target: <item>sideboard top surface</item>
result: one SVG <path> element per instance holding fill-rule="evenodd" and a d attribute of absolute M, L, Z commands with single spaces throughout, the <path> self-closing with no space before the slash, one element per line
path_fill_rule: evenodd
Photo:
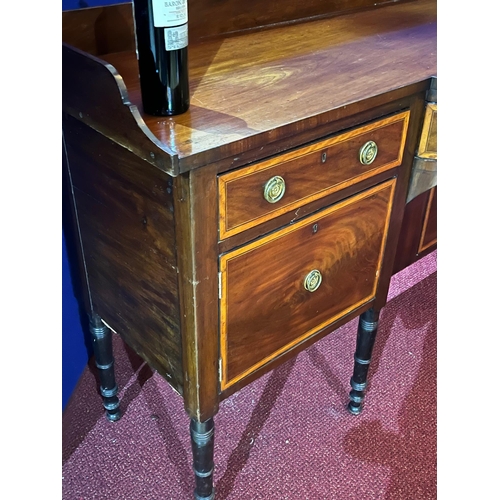
<path fill-rule="evenodd" d="M 423 82 L 437 74 L 436 35 L 437 17 L 435 0 L 416 0 L 334 17 L 231 36 L 209 39 L 189 45 L 189 59 L 191 106 L 187 113 L 172 118 L 148 116 L 142 112 L 137 61 L 134 49 L 95 56 L 76 50 L 74 56 L 91 58 L 94 66 L 112 74 L 121 91 L 100 100 L 100 113 L 105 116 L 107 107 L 133 115 L 136 125 L 148 140 L 171 159 L 170 173 L 176 174 L 215 161 L 225 159 L 288 137 L 294 136 L 347 115 L 350 105 Z M 65 105 L 64 82 L 64 63 L 69 60 L 63 58 L 63 109 L 77 117 L 85 116 L 85 110 Z M 97 116 L 90 125 L 111 137 L 110 123 L 101 127 Z M 69 65 L 73 73 L 81 66 L 80 62 Z M 82 74 L 82 79 L 89 78 L 89 73 Z M 119 94 L 121 103 L 113 102 Z M 73 82 L 80 78 L 72 74 Z"/>

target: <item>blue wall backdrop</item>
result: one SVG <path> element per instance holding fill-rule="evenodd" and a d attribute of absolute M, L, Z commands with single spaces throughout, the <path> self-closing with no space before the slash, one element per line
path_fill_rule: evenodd
<path fill-rule="evenodd" d="M 73 246 L 73 238 L 71 222 L 67 216 L 70 210 L 67 199 L 63 198 L 62 278 L 62 408 L 64 409 L 92 353 L 89 334 L 87 329 L 86 318 L 82 315 L 77 298 L 79 292 L 78 287 L 78 269 L 75 260 L 75 250 Z M 119 3 L 126 3 L 115 0 L 62 0 L 62 10 L 69 10 L 88 7 L 100 6 Z"/>
<path fill-rule="evenodd" d="M 62 10 L 69 10 L 81 8 L 100 6 L 109 5 L 120 3 L 128 3 L 124 0 L 123 1 L 117 0 L 62 0 Z"/>
<path fill-rule="evenodd" d="M 79 379 L 91 353 L 88 347 L 88 335 L 82 326 L 80 318 L 79 304 L 75 296 L 68 255 L 66 232 L 70 232 L 65 228 L 63 228 L 62 269 L 62 405 L 64 409 Z M 64 205 L 63 210 L 68 209 Z"/>

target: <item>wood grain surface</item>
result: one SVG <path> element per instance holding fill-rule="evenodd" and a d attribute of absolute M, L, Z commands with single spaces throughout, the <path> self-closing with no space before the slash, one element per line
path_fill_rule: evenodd
<path fill-rule="evenodd" d="M 137 156 L 78 121 L 65 115 L 63 121 L 70 173 L 75 197 L 77 214 L 92 305 L 95 312 L 179 392 L 183 392 L 183 378 L 179 310 L 177 258 L 175 248 L 174 207 L 171 177 L 141 160 Z"/>
<path fill-rule="evenodd" d="M 394 167 L 400 165 L 409 117 L 409 112 L 403 112 L 377 121 L 303 148 L 245 168 L 232 171 L 219 177 L 220 231 L 220 238 L 224 239 L 272 218 L 293 210 L 303 205 Z M 277 203 L 269 203 L 263 196 L 264 184 L 274 176 L 279 176 L 284 180 L 286 187 L 284 195 Z M 374 141 L 378 147 L 378 152 L 374 162 L 369 165 L 362 165 L 359 159 L 360 148 L 368 141 Z"/>
<path fill-rule="evenodd" d="M 240 140 L 264 133 L 266 140 L 275 140 L 278 128 L 291 123 L 299 129 L 300 122 L 355 101 L 361 100 L 436 74 L 435 57 L 435 5 L 424 1 L 390 6 L 368 12 L 308 23 L 307 30 L 300 24 L 231 38 L 211 41 L 190 47 L 191 108 L 189 112 L 173 119 L 176 144 L 169 144 L 182 157 L 239 140 L 237 148 L 249 146 Z M 155 135 L 168 144 L 172 140 L 165 134 L 167 121 L 148 116 L 144 120 Z M 123 75 L 133 102 L 139 104 L 137 71 L 133 57 L 133 73 L 123 71 Z"/>
<path fill-rule="evenodd" d="M 306 2 L 299 0 L 289 0 L 285 2 L 278 0 L 256 0 L 246 3 L 239 0 L 189 0 L 189 35 L 190 43 L 211 37 L 267 28 L 274 25 L 295 23 L 309 21 L 314 18 L 329 17 L 365 9 L 379 7 L 385 4 L 400 1 L 416 1 L 414 0 L 386 0 L 378 2 L 371 0 L 310 0 Z M 63 12 L 63 38 L 66 42 L 94 55 L 116 52 L 123 50 L 135 49 L 133 35 L 134 25 L 131 2 L 101 7 L 81 8 Z"/>
<path fill-rule="evenodd" d="M 222 256 L 220 260 L 221 282 L 221 325 L 222 391 L 285 351 L 290 349 L 334 321 L 372 299 L 376 293 L 381 261 L 384 251 L 387 229 L 396 180 L 392 179 L 324 210 L 295 224 Z M 304 278 L 315 268 L 322 274 L 322 283 L 315 292 L 304 289 Z"/>
<path fill-rule="evenodd" d="M 310 0 L 306 1 L 296 0 L 254 0 L 250 2 L 243 2 L 239 0 L 189 0 L 189 29 L 190 37 L 194 40 L 275 25 L 308 20 L 315 17 L 324 17 L 382 5 L 389 0 L 383 0 L 379 2 L 372 0 Z"/>
<path fill-rule="evenodd" d="M 257 32 L 193 43 L 189 48 L 189 67 L 192 97 L 190 110 L 183 115 L 165 119 L 144 115 L 142 110 L 137 62 L 135 51 L 111 53 L 100 57 L 115 68 L 123 79 L 130 103 L 138 108 L 147 127 L 167 154 L 179 158 L 179 172 L 230 157 L 236 162 L 239 155 L 293 137 L 297 146 L 302 142 L 301 134 L 364 110 L 362 102 L 394 91 L 394 97 L 385 97 L 383 101 L 405 97 L 405 89 L 436 74 L 436 0 L 422 0 L 394 4 L 375 9 L 332 18 L 308 22 L 306 30 L 302 24 L 274 28 Z M 78 79 L 78 66 L 73 66 Z"/>
<path fill-rule="evenodd" d="M 154 165 L 163 171 L 176 175 L 178 171 L 176 155 L 157 139 L 145 124 L 137 106 L 130 102 L 127 90 L 121 77 L 113 66 L 70 46 L 62 45 L 62 95 L 63 111 L 93 128 L 112 140 L 137 154 L 141 158 Z"/>

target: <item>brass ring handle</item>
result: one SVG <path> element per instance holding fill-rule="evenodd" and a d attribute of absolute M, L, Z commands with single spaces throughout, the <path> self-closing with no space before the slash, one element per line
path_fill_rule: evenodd
<path fill-rule="evenodd" d="M 264 198 L 270 203 L 275 203 L 279 201 L 283 196 L 285 192 L 285 182 L 283 178 L 279 176 L 274 176 L 265 183 L 264 190 Z"/>
<path fill-rule="evenodd" d="M 322 280 L 322 276 L 320 272 L 320 271 L 315 269 L 315 270 L 310 271 L 307 275 L 304 280 L 304 288 L 310 292 L 313 292 L 317 290 L 321 284 Z"/>
<path fill-rule="evenodd" d="M 372 164 L 375 159 L 377 155 L 378 151 L 377 144 L 373 141 L 368 141 L 360 148 L 359 153 L 359 159 L 362 164 L 367 165 Z"/>

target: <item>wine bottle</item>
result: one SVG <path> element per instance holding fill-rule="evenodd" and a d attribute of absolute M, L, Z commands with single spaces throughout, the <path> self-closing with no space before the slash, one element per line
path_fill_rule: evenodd
<path fill-rule="evenodd" d="M 189 102 L 188 51 L 187 4 L 188 0 L 133 0 L 137 52 L 142 100 L 144 112 L 155 116 L 168 116 L 180 114 L 188 110 Z"/>

